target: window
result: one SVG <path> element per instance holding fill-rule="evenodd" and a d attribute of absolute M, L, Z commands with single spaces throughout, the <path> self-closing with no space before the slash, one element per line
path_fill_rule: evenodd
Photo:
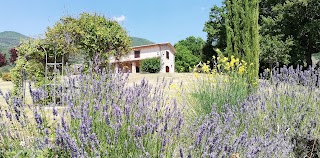
<path fill-rule="evenodd" d="M 166 58 L 169 59 L 169 53 L 170 52 L 166 51 Z"/>
<path fill-rule="evenodd" d="M 134 51 L 134 57 L 136 58 L 140 58 L 140 51 Z"/>

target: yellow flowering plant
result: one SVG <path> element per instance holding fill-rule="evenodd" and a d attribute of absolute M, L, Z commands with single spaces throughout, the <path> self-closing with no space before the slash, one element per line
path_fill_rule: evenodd
<path fill-rule="evenodd" d="M 192 86 L 192 91 L 191 95 L 197 99 L 197 105 L 201 105 L 196 107 L 196 113 L 201 114 L 206 113 L 210 113 L 213 102 L 219 112 L 223 112 L 225 108 L 223 107 L 227 104 L 233 106 L 237 106 L 237 103 L 247 97 L 249 93 L 249 86 L 247 78 L 248 71 L 247 69 L 249 65 L 243 60 L 235 56 L 226 57 L 220 50 L 217 50 L 218 55 L 212 57 L 213 64 L 212 62 L 213 68 L 209 66 L 210 62 L 206 62 L 202 63 L 201 71 L 194 71 L 194 86 Z M 208 74 L 199 76 L 197 72 L 202 72 Z"/>

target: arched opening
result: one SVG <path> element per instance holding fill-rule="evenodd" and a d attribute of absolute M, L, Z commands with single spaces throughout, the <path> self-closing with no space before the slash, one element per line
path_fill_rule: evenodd
<path fill-rule="evenodd" d="M 169 66 L 166 66 L 166 71 L 168 74 L 170 70 Z"/>

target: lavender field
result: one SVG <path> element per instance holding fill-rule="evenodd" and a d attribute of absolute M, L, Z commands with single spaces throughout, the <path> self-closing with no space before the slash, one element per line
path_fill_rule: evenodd
<path fill-rule="evenodd" d="M 280 69 L 274 69 L 272 73 L 268 71 L 261 75 L 257 89 L 247 95 L 243 92 L 247 84 L 238 77 L 219 74 L 189 74 L 189 79 L 170 76 L 165 76 L 150 78 L 151 82 L 146 79 L 141 79 L 133 74 L 109 73 L 100 70 L 90 72 L 74 77 L 67 77 L 62 86 L 58 88 L 64 104 L 54 107 L 43 101 L 49 93 L 40 88 L 32 87 L 30 91 L 32 102 L 25 104 L 18 98 L 8 93 L 0 92 L 7 104 L 2 105 L 0 111 L 0 157 L 304 157 L 319 157 L 320 148 L 319 103 L 320 92 L 318 87 L 319 83 L 317 72 L 312 70 L 305 71 L 285 67 Z"/>

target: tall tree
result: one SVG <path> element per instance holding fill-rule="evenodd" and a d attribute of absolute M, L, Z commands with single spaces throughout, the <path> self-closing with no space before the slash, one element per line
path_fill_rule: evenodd
<path fill-rule="evenodd" d="M 262 0 L 260 4 L 261 16 L 260 21 L 262 25 L 261 33 L 263 38 L 266 36 L 272 36 L 273 39 L 277 38 L 278 39 L 273 41 L 275 45 L 282 43 L 281 46 L 275 49 L 279 50 L 280 54 L 284 54 L 289 55 L 289 63 L 293 65 L 302 65 L 306 67 L 306 68 L 312 64 L 312 54 L 320 52 L 320 34 L 319 30 L 320 24 L 320 1 L 316 0 L 303 0 L 299 1 L 295 0 Z M 262 48 L 266 46 L 262 44 Z M 267 52 L 262 51 L 262 54 Z"/>
<path fill-rule="evenodd" d="M 260 10 L 261 14 L 259 20 L 261 27 L 260 31 L 261 39 L 260 44 L 261 48 L 260 61 L 260 68 L 261 70 L 274 67 L 276 64 L 285 65 L 291 64 L 290 63 L 291 58 L 290 53 L 292 49 L 291 47 L 295 44 L 291 37 L 286 37 L 283 32 L 281 22 L 283 19 L 282 15 L 275 12 L 274 6 L 282 4 L 281 1 L 277 2 L 273 0 L 262 0 L 260 4 Z"/>
<path fill-rule="evenodd" d="M 69 16 L 61 18 L 53 27 L 48 27 L 45 38 L 37 40 L 32 39 L 21 42 L 23 43 L 17 48 L 18 54 L 18 58 L 15 66 L 11 71 L 15 87 L 14 92 L 15 94 L 19 94 L 18 86 L 21 82 L 21 73 L 23 69 L 26 73 L 27 71 L 28 77 L 35 77 L 37 81 L 37 86 L 40 86 L 44 80 L 45 56 L 47 52 L 49 62 L 54 61 L 54 52 L 57 56 L 58 62 L 61 62 L 61 57 L 64 56 L 67 60 L 70 53 L 81 53 L 85 54 L 87 61 L 92 61 L 98 57 L 99 61 L 98 65 L 104 64 L 108 61 L 108 57 L 111 56 L 119 57 L 129 52 L 130 46 L 130 39 L 125 30 L 116 21 L 108 19 L 103 16 L 94 14 L 82 13 L 79 18 L 75 18 Z"/>
<path fill-rule="evenodd" d="M 211 9 L 210 13 L 209 14 L 209 19 L 205 24 L 203 31 L 207 33 L 207 38 L 206 43 L 204 47 L 203 54 L 203 60 L 206 61 L 210 61 L 212 58 L 212 56 L 216 56 L 216 52 L 213 50 L 217 48 L 221 50 L 225 50 L 227 45 L 226 42 L 226 30 L 225 23 L 226 13 L 226 9 L 225 5 L 219 7 L 215 5 Z"/>
<path fill-rule="evenodd" d="M 203 49 L 205 45 L 205 41 L 200 37 L 198 37 L 190 36 L 183 40 L 181 40 L 174 45 L 175 49 L 176 49 L 175 60 L 175 68 L 177 72 L 189 72 L 191 68 L 192 69 L 193 69 L 195 65 L 199 63 L 202 59 L 203 61 Z"/>
<path fill-rule="evenodd" d="M 283 14 L 283 19 L 280 24 L 283 26 L 282 30 L 286 37 L 292 37 L 294 41 L 295 45 L 292 47 L 292 51 L 289 53 L 292 57 L 292 62 L 304 56 L 305 60 L 304 61 L 306 67 L 312 65 L 312 54 L 320 52 L 320 30 L 319 32 L 320 24 L 320 0 L 305 0 L 301 1 L 289 0 L 284 4 L 278 8 Z"/>
<path fill-rule="evenodd" d="M 179 43 L 174 46 L 176 50 L 175 59 L 175 68 L 177 72 L 189 72 L 191 68 L 193 71 L 194 66 L 200 62 L 200 60 L 199 56 L 194 55 L 190 49 L 188 49 L 188 47 L 182 44 L 179 44 Z"/>
<path fill-rule="evenodd" d="M 190 50 L 192 54 L 200 58 L 202 57 L 203 53 L 203 48 L 205 44 L 205 41 L 200 37 L 199 37 L 190 36 L 183 40 L 180 40 L 179 42 L 175 44 L 175 46 L 177 45 L 181 45 L 185 46 L 188 50 Z"/>
<path fill-rule="evenodd" d="M 104 65 L 108 60 L 108 56 L 114 56 L 118 58 L 128 53 L 130 49 L 131 41 L 126 31 L 115 21 L 96 14 L 82 13 L 79 18 L 68 17 L 64 17 L 52 27 L 49 27 L 46 34 L 46 39 L 58 45 L 57 48 L 61 51 L 75 52 L 78 53 L 81 49 L 88 61 L 93 61 L 97 57 Z"/>
<path fill-rule="evenodd" d="M 259 27 L 258 23 L 259 15 L 259 0 L 226 0 L 227 13 L 226 20 L 227 44 L 227 48 L 226 50 L 229 55 L 233 55 L 241 58 L 245 60 L 249 63 L 248 72 L 249 83 L 256 83 L 258 78 L 259 64 L 259 55 L 260 51 L 259 38 Z"/>

